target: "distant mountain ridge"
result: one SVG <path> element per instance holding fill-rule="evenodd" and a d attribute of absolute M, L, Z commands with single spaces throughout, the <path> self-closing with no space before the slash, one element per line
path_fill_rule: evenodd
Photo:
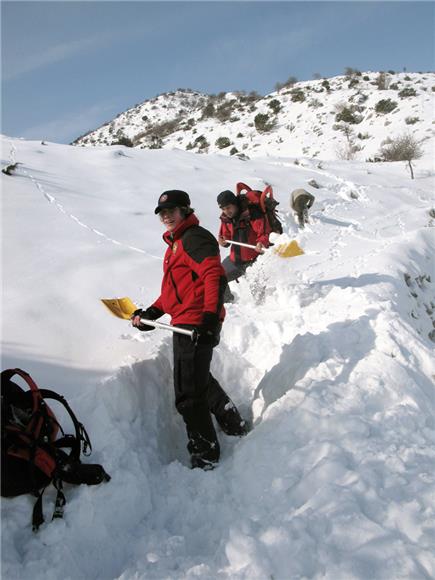
<path fill-rule="evenodd" d="M 163 94 L 132 107 L 101 127 L 78 138 L 71 144 L 81 146 L 101 146 L 120 145 L 149 149 L 175 149 L 190 150 L 197 153 L 219 153 L 243 158 L 265 156 L 368 160 L 375 157 L 384 141 L 408 132 L 420 143 L 425 157 L 433 157 L 435 128 L 433 118 L 435 99 L 435 73 L 387 73 L 355 71 L 351 74 L 324 79 L 287 83 L 278 90 L 263 97 L 256 93 L 232 92 L 209 95 L 189 89 L 181 89 Z"/>

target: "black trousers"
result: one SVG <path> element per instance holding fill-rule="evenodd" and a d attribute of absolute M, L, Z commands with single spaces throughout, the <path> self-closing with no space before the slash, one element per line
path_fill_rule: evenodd
<path fill-rule="evenodd" d="M 222 261 L 222 265 L 225 271 L 227 278 L 228 282 L 236 280 L 245 274 L 246 270 L 253 262 L 248 262 L 240 264 L 236 264 L 231 260 L 229 256 L 228 256 Z"/>
<path fill-rule="evenodd" d="M 217 437 L 211 416 L 211 412 L 218 417 L 225 412 L 225 405 L 231 400 L 210 372 L 210 367 L 213 351 L 213 344 L 196 344 L 187 336 L 179 334 L 173 334 L 174 374 L 175 405 L 184 420 L 189 438 L 199 435 L 211 443 L 217 443 Z"/>

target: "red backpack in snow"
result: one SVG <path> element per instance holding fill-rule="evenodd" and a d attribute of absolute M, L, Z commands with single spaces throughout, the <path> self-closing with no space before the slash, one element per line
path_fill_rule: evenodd
<path fill-rule="evenodd" d="M 63 507 L 66 502 L 62 489 L 64 483 L 93 485 L 110 480 L 110 476 L 106 473 L 101 465 L 82 464 L 80 460 L 81 450 L 86 455 L 90 454 L 92 449 L 89 437 L 82 423 L 79 422 L 65 399 L 54 391 L 39 388 L 27 372 L 17 368 L 3 371 L 1 375 L 1 496 L 12 497 L 32 492 L 37 498 L 33 511 L 32 527 L 36 531 L 43 521 L 42 496 L 47 486 L 52 482 L 57 490 L 57 494 L 53 518 L 63 517 Z M 46 400 L 55 400 L 65 408 L 74 426 L 74 435 L 66 434 Z M 31 390 L 25 391 L 10 379 L 16 374 L 26 382 Z"/>
<path fill-rule="evenodd" d="M 237 195 L 243 199 L 247 205 L 248 209 L 259 208 L 267 219 L 272 232 L 282 234 L 283 230 L 282 225 L 278 217 L 276 208 L 279 203 L 273 196 L 273 191 L 271 186 L 269 184 L 263 191 L 253 190 L 247 185 L 241 182 L 238 182 L 236 188 Z"/>

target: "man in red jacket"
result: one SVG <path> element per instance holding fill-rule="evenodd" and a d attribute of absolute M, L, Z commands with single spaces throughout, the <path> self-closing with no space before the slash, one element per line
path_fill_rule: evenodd
<path fill-rule="evenodd" d="M 255 246 L 255 250 L 232 244 L 230 254 L 222 263 L 229 282 L 236 280 L 244 274 L 246 270 L 269 245 L 269 236 L 271 229 L 267 218 L 260 208 L 253 205 L 248 206 L 242 197 L 236 195 L 228 189 L 218 195 L 217 202 L 222 212 L 220 217 L 221 223 L 218 238 L 219 244 L 224 247 L 229 247 L 228 240 L 240 242 Z M 228 288 L 225 297 L 225 302 L 232 300 L 232 295 Z"/>
<path fill-rule="evenodd" d="M 199 335 L 197 344 L 185 335 L 173 334 L 175 405 L 185 422 L 188 438 L 188 447 L 193 468 L 211 469 L 219 461 L 220 449 L 211 414 L 213 414 L 221 428 L 226 434 L 239 436 L 247 434 L 247 425 L 228 396 L 210 372 L 213 349 L 219 342 L 220 329 L 225 316 L 223 297 L 227 283 L 220 258 L 218 245 L 213 235 L 201 226 L 191 207 L 188 193 L 178 190 L 170 190 L 161 195 L 155 210 L 166 229 L 163 238 L 168 246 L 164 259 L 161 295 L 148 309 L 135 311 L 132 317 L 132 324 L 144 332 L 154 328 L 140 324 L 140 318 L 155 320 L 165 313 L 171 314 L 171 325 L 197 330 Z"/>

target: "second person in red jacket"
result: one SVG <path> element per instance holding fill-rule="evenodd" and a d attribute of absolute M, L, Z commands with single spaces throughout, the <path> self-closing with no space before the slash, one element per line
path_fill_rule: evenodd
<path fill-rule="evenodd" d="M 269 236 L 271 229 L 266 216 L 259 207 L 252 204 L 248 205 L 244 197 L 235 195 L 232 191 L 226 190 L 217 195 L 217 202 L 222 212 L 220 217 L 221 223 L 218 237 L 218 241 L 221 246 L 226 247 L 230 245 L 227 241 L 234 241 L 254 245 L 255 249 L 248 248 L 232 244 L 229 256 L 223 260 L 222 264 L 226 273 L 228 282 L 236 280 L 244 274 L 246 270 L 269 245 Z M 231 301 L 233 297 L 228 288 L 225 297 L 225 302 Z"/>

